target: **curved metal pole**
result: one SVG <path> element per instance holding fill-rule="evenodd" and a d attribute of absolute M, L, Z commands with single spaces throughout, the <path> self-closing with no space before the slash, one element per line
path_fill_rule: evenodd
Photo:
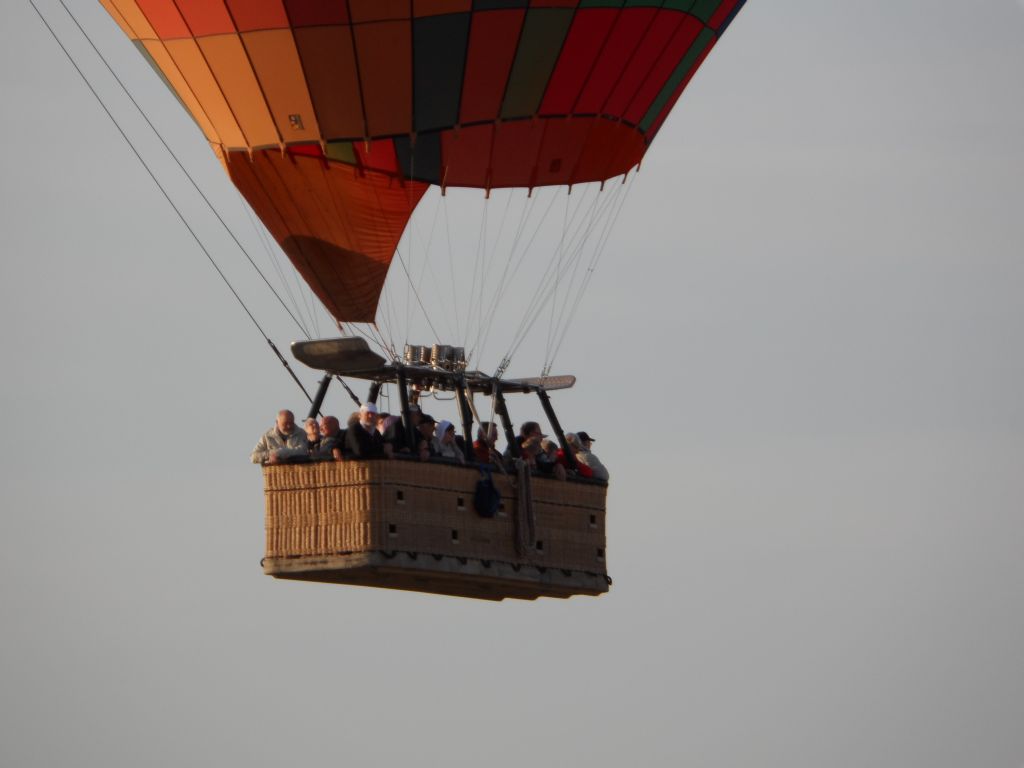
<path fill-rule="evenodd" d="M 312 418 L 316 418 L 320 413 L 322 405 L 326 395 L 327 390 L 332 378 L 331 374 L 326 374 L 321 380 L 316 394 L 311 404 L 311 407 L 307 419 Z"/>
<path fill-rule="evenodd" d="M 411 420 L 407 381 L 404 369 L 399 367 L 397 371 L 397 382 L 402 413 L 402 421 L 405 432 L 407 444 L 410 450 L 416 451 L 416 436 L 413 435 Z"/>
<path fill-rule="evenodd" d="M 543 408 L 554 432 L 558 439 L 567 463 L 572 470 L 578 470 L 578 464 L 575 458 L 574 452 L 568 444 L 547 393 L 542 387 L 537 392 Z"/>
<path fill-rule="evenodd" d="M 456 384 L 456 393 L 459 405 L 463 430 L 464 444 L 464 454 L 467 461 L 475 461 L 473 449 L 472 433 L 473 415 L 468 401 L 464 379 L 460 377 Z"/>
<path fill-rule="evenodd" d="M 515 439 L 515 436 L 503 394 L 499 388 L 495 395 L 496 404 L 495 409 L 502 423 L 510 454 L 514 458 L 520 458 L 521 454 L 519 446 Z"/>

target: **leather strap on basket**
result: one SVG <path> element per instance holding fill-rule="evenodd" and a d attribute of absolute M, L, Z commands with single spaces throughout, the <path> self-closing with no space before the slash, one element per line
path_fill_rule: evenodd
<path fill-rule="evenodd" d="M 515 459 L 517 499 L 514 522 L 516 552 L 521 556 L 526 556 L 534 552 L 536 545 L 536 525 L 532 494 L 532 482 L 529 464 L 521 459 Z"/>

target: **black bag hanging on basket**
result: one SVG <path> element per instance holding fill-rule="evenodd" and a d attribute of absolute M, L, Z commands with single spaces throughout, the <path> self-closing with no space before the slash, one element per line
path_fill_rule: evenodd
<path fill-rule="evenodd" d="M 476 485 L 474 495 L 474 507 L 480 517 L 493 518 L 496 514 L 501 504 L 501 495 L 494 482 L 490 470 L 482 467 L 480 468 L 481 476 Z"/>

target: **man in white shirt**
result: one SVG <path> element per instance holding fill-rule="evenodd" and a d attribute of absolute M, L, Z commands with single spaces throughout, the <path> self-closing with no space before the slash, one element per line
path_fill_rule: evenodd
<path fill-rule="evenodd" d="M 294 415 L 290 410 L 282 410 L 278 413 L 275 425 L 262 436 L 256 445 L 250 458 L 253 463 L 260 464 L 275 464 L 293 456 L 304 456 L 308 454 L 308 442 L 305 431 L 296 427 Z"/>

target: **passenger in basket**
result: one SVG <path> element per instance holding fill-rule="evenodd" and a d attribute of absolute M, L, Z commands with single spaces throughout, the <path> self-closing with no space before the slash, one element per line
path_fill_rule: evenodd
<path fill-rule="evenodd" d="M 315 418 L 306 418 L 304 426 L 308 444 L 308 450 L 310 455 L 314 455 L 318 453 L 320 445 L 320 426 Z"/>
<path fill-rule="evenodd" d="M 343 452 L 345 437 L 345 432 L 340 429 L 340 421 L 334 416 L 325 416 L 320 425 L 321 434 L 318 453 L 318 458 L 326 459 L 332 458 L 337 461 L 343 460 Z"/>
<path fill-rule="evenodd" d="M 419 406 L 415 404 L 409 404 L 409 411 L 411 426 L 413 430 L 417 430 L 422 417 L 422 412 Z"/>
<path fill-rule="evenodd" d="M 308 442 L 304 431 L 297 428 L 295 424 L 294 415 L 290 410 L 282 410 L 278 413 L 275 425 L 261 437 L 250 456 L 251 462 L 259 464 L 276 464 L 296 457 L 308 455 Z"/>
<path fill-rule="evenodd" d="M 580 468 L 580 475 L 586 477 L 584 467 L 590 470 L 590 477 L 607 482 L 609 478 L 609 472 L 597 456 L 590 451 L 591 447 L 594 441 L 585 430 L 575 434 L 570 433 L 566 435 L 566 440 L 574 451 L 576 460 Z"/>
<path fill-rule="evenodd" d="M 418 432 L 417 452 L 421 460 L 428 460 L 437 455 L 433 440 L 435 425 L 435 420 L 429 414 L 421 414 L 417 428 Z"/>
<path fill-rule="evenodd" d="M 409 453 L 408 445 L 404 428 L 399 417 L 385 413 L 379 413 L 376 428 L 381 435 L 385 452 L 389 457 L 396 453 Z"/>
<path fill-rule="evenodd" d="M 538 455 L 536 460 L 538 469 L 541 474 L 552 477 L 559 480 L 566 480 L 567 476 L 565 467 L 558 462 L 558 455 L 559 449 L 557 443 L 549 439 L 541 439 L 541 451 Z"/>
<path fill-rule="evenodd" d="M 477 433 L 477 438 L 473 444 L 474 455 L 477 462 L 483 464 L 491 463 L 496 464 L 500 464 L 501 458 L 496 449 L 496 443 L 498 436 L 498 432 L 497 425 L 492 422 L 482 422 L 479 427 Z"/>
<path fill-rule="evenodd" d="M 593 478 L 593 471 L 587 466 L 577 462 L 575 471 L 571 468 L 563 452 L 560 448 L 557 452 L 557 461 L 566 471 L 569 476 L 585 478 Z M 572 448 L 573 440 L 577 440 L 576 436 L 572 433 L 568 433 L 565 435 L 567 443 L 575 456 L 575 450 Z"/>
<path fill-rule="evenodd" d="M 383 440 L 376 428 L 377 409 L 374 403 L 369 402 L 363 404 L 358 411 L 350 417 L 345 440 L 346 451 L 354 458 L 361 459 L 374 459 L 384 457 Z"/>
<path fill-rule="evenodd" d="M 516 443 L 519 447 L 520 453 L 522 455 L 524 442 L 530 438 L 535 437 L 539 440 L 548 436 L 541 432 L 540 425 L 534 421 L 528 421 L 521 424 L 520 433 L 515 439 Z M 512 459 L 512 447 L 508 446 L 505 453 L 505 459 Z M 539 449 L 539 441 L 538 443 L 538 451 Z"/>
<path fill-rule="evenodd" d="M 541 438 L 538 436 L 530 436 L 523 441 L 520 449 L 522 460 L 527 463 L 531 470 L 536 470 L 538 466 L 537 461 L 537 457 L 541 451 Z"/>
<path fill-rule="evenodd" d="M 465 464 L 465 456 L 463 451 L 459 447 L 456 441 L 455 426 L 450 422 L 446 420 L 442 420 L 436 427 L 434 439 L 437 457 L 452 460 L 461 464 Z"/>

